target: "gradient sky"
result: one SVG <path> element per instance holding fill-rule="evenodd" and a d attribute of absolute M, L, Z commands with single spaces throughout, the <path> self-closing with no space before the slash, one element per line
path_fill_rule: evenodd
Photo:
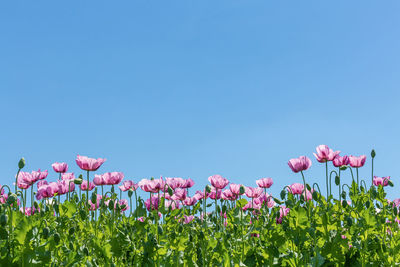
<path fill-rule="evenodd" d="M 377 1 L 362 0 L 310 1 L 224 0 L 142 1 L 5 1 L 0 4 L 0 113 L 1 125 L 0 154 L 1 184 L 12 184 L 20 157 L 25 157 L 27 164 L 24 170 L 49 169 L 48 180 L 57 178 L 50 165 L 56 161 L 66 161 L 77 175 L 81 172 L 75 163 L 76 154 L 108 158 L 98 172 L 123 171 L 127 179 L 138 180 L 151 177 L 190 177 L 196 181 L 195 189 L 203 188 L 209 175 L 220 174 L 234 182 L 255 186 L 255 179 L 271 176 L 275 182 L 270 192 L 278 194 L 285 184 L 302 181 L 300 175 L 292 173 L 286 163 L 290 158 L 306 155 L 313 159 L 313 166 L 306 174 L 307 181 L 325 183 L 324 165 L 318 163 L 312 155 L 317 145 L 326 144 L 343 154 L 368 155 L 373 147 L 377 152 L 375 169 L 378 176 L 391 175 L 396 187 L 388 189 L 390 199 L 398 196 L 400 173 L 397 163 L 400 132 L 399 118 L 400 110 L 400 4 L 399 0 Z M 370 182 L 370 159 L 360 174 Z M 351 180 L 348 174 L 342 178 L 347 182 Z"/>

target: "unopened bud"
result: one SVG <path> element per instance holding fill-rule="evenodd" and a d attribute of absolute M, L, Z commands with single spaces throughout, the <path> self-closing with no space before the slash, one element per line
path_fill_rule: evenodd
<path fill-rule="evenodd" d="M 375 150 L 373 148 L 371 152 L 371 157 L 374 158 L 375 158 L 376 154 Z"/>
<path fill-rule="evenodd" d="M 25 159 L 23 158 L 21 158 L 18 164 L 19 169 L 20 169 L 24 168 L 25 164 Z"/>

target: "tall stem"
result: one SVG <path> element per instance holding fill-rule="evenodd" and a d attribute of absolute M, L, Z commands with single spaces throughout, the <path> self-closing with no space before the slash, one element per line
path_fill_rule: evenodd
<path fill-rule="evenodd" d="M 327 201 L 329 196 L 328 179 L 328 161 L 326 161 L 326 180 L 327 194 Z"/>
<path fill-rule="evenodd" d="M 86 199 L 88 206 L 89 204 L 89 187 L 90 183 L 89 178 L 89 171 L 87 171 L 87 188 L 86 193 L 87 201 Z"/>
<path fill-rule="evenodd" d="M 371 182 L 371 187 L 373 185 L 374 171 L 374 158 L 372 158 L 372 167 Z"/>

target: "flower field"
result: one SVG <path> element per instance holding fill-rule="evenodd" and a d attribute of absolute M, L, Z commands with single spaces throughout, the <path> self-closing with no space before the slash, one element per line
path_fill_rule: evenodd
<path fill-rule="evenodd" d="M 374 176 L 375 151 L 370 152 L 371 176 L 360 177 L 358 168 L 365 168 L 366 156 L 342 156 L 325 145 L 319 145 L 314 155 L 317 164 L 324 164 L 326 171 L 320 174 L 319 183 L 307 184 L 307 171 L 312 165 L 311 158 L 304 156 L 288 160 L 288 166 L 295 174 L 297 182 L 289 185 L 275 185 L 272 178 L 261 178 L 248 185 L 234 184 L 220 175 L 213 175 L 208 178 L 209 184 L 201 190 L 192 190 L 195 183 L 192 179 L 174 178 L 145 179 L 134 181 L 125 178 L 122 172 L 101 172 L 102 164 L 107 160 L 77 156 L 76 162 L 83 174 L 69 173 L 67 163 L 53 163 L 51 171 L 25 171 L 25 159 L 19 161 L 15 180 L 10 179 L 10 185 L 0 186 L 0 266 L 392 266 L 400 263 L 400 243 L 398 210 L 400 199 L 388 200 L 384 188 L 394 184 L 389 177 Z M 271 186 L 282 186 L 281 194 L 274 196 L 268 192 Z M 59 177 L 51 182 L 47 176 Z"/>

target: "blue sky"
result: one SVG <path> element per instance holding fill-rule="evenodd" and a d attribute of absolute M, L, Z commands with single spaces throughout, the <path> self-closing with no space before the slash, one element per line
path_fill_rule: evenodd
<path fill-rule="evenodd" d="M 74 161 L 77 154 L 108 159 L 98 172 L 121 171 L 130 179 L 137 181 L 148 176 L 190 177 L 196 181 L 196 189 L 203 188 L 209 175 L 220 174 L 235 182 L 254 186 L 256 178 L 273 177 L 274 184 L 270 191 L 277 195 L 285 184 L 302 181 L 300 175 L 293 174 L 286 164 L 290 158 L 306 155 L 312 158 L 313 166 L 306 174 L 308 181 L 325 183 L 324 167 L 311 156 L 318 144 L 326 144 L 346 154 L 369 154 L 372 148 L 377 149 L 376 174 L 382 176 L 391 175 L 396 187 L 388 189 L 390 198 L 395 198 L 400 174 L 397 164 L 399 139 L 400 31 L 400 1 L 202 1 L 9 1 L 0 3 L 0 117 L 2 124 L 0 153 L 1 183 L 12 184 L 19 158 L 23 156 L 27 162 L 25 170 L 49 169 L 49 181 L 57 178 L 50 165 L 55 161 L 65 161 L 76 174 L 80 172 Z M 360 174 L 370 180 L 370 160 Z"/>

